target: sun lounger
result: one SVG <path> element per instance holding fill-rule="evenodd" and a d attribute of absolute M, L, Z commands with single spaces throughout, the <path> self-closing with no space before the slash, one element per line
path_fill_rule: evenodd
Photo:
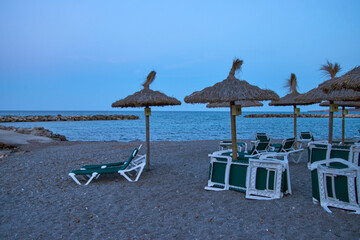
<path fill-rule="evenodd" d="M 294 151 L 295 149 L 295 138 L 287 138 L 289 139 L 284 139 L 281 144 L 271 144 L 270 148 L 272 148 L 271 151 L 276 152 L 287 152 Z"/>
<path fill-rule="evenodd" d="M 237 153 L 243 156 L 248 156 L 260 154 L 268 151 L 270 146 L 270 142 L 268 141 L 262 141 L 258 140 L 253 142 L 254 144 L 254 145 L 251 150 L 250 150 L 247 152 Z"/>
<path fill-rule="evenodd" d="M 270 136 L 268 134 L 264 133 L 256 133 L 255 136 L 256 140 L 263 142 L 263 141 L 268 142 L 270 142 Z"/>
<path fill-rule="evenodd" d="M 219 144 L 219 148 L 220 152 L 222 150 L 231 149 L 232 147 L 232 141 L 223 140 L 222 141 L 221 140 Z M 237 151 L 242 152 L 247 150 L 247 143 L 245 142 L 237 142 Z"/>
<path fill-rule="evenodd" d="M 127 161 L 124 161 L 112 163 L 101 164 L 93 165 L 85 165 L 80 168 L 80 170 L 99 168 L 113 167 L 117 167 L 121 166 L 125 163 L 129 161 L 130 161 L 135 158 L 137 154 L 140 150 L 142 146 L 142 143 L 138 148 L 134 148 L 133 152 L 132 152 Z"/>
<path fill-rule="evenodd" d="M 312 133 L 310 132 L 300 132 L 300 138 L 299 143 L 300 141 L 300 147 L 304 147 L 305 144 L 305 147 L 308 143 L 314 141 L 314 138 Z"/>
<path fill-rule="evenodd" d="M 98 178 L 102 174 L 107 174 L 118 173 L 124 177 L 131 182 L 137 182 L 145 166 L 146 162 L 146 155 L 140 155 L 142 156 L 138 156 L 135 160 L 134 158 L 129 158 L 123 165 L 116 167 L 97 168 L 85 169 L 73 170 L 69 175 L 77 184 L 81 185 L 80 181 L 75 177 L 79 175 L 80 175 L 88 179 L 85 185 L 88 185 L 94 178 Z"/>
<path fill-rule="evenodd" d="M 317 185 L 317 195 L 313 196 L 314 203 L 320 202 L 320 204 L 327 212 L 331 213 L 329 207 L 332 207 L 355 211 L 355 213 L 360 214 L 360 207 L 359 203 L 360 195 L 360 168 L 356 165 L 346 160 L 338 158 L 334 158 L 315 162 L 311 164 L 313 188 L 315 183 Z"/>
<path fill-rule="evenodd" d="M 296 143 L 295 138 L 287 138 L 289 139 L 284 139 L 281 144 L 272 144 L 270 147 L 271 150 L 268 152 L 286 153 L 292 154 L 294 153 L 301 152 L 304 150 L 303 148 L 295 149 L 295 145 Z M 301 158 L 303 153 L 301 153 L 298 157 L 293 159 L 294 162 L 297 163 L 299 162 Z"/>

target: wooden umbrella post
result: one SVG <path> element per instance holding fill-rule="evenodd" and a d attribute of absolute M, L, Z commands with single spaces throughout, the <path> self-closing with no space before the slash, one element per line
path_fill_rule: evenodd
<path fill-rule="evenodd" d="M 342 106 L 342 145 L 345 145 L 345 117 L 346 113 L 345 110 L 345 106 Z"/>
<path fill-rule="evenodd" d="M 232 144 L 232 158 L 233 160 L 237 160 L 237 146 L 236 129 L 236 116 L 234 112 L 233 111 L 234 102 L 230 102 L 230 106 L 231 120 L 231 126 Z"/>
<path fill-rule="evenodd" d="M 333 101 L 329 101 L 329 132 L 328 141 L 331 145 L 332 144 L 333 132 L 333 106 L 332 106 L 334 102 Z"/>
<path fill-rule="evenodd" d="M 296 149 L 297 147 L 297 109 L 295 104 L 293 108 L 294 112 L 294 133 L 295 145 L 294 145 Z"/>
<path fill-rule="evenodd" d="M 150 171 L 150 138 L 149 121 L 149 117 L 151 114 L 151 110 L 148 106 L 145 108 L 146 124 L 146 164 L 145 169 L 146 171 Z"/>

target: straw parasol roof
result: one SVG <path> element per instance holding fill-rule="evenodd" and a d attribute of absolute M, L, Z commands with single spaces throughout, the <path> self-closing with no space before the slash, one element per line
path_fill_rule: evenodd
<path fill-rule="evenodd" d="M 360 107 L 360 101 L 334 101 L 334 104 L 341 106 L 348 107 Z M 328 106 L 331 104 L 327 101 L 325 102 L 323 102 L 319 105 L 322 106 Z"/>
<path fill-rule="evenodd" d="M 348 72 L 342 76 L 335 78 L 333 78 L 319 85 L 320 88 L 326 93 L 336 90 L 347 89 L 351 89 L 358 92 L 360 91 L 360 66 L 356 67 Z"/>
<path fill-rule="evenodd" d="M 260 101 L 265 100 L 274 100 L 279 98 L 277 94 L 271 90 L 267 91 L 263 90 L 256 86 L 252 85 L 247 82 L 243 80 L 238 79 L 233 76 L 229 75 L 226 79 L 210 87 L 208 87 L 200 91 L 192 93 L 192 94 L 184 98 L 185 103 L 216 103 L 229 102 L 241 100 L 256 100 Z"/>
<path fill-rule="evenodd" d="M 313 89 L 306 93 L 302 94 L 295 98 L 296 100 L 303 101 L 303 102 L 308 104 L 319 103 L 324 100 L 339 101 L 355 101 L 360 100 L 360 91 L 356 91 L 351 89 L 346 89 L 334 90 L 330 92 L 326 93 L 319 87 Z"/>
<path fill-rule="evenodd" d="M 301 100 L 297 100 L 297 97 L 301 95 L 300 94 L 297 90 L 297 85 L 298 87 L 296 75 L 293 73 L 291 73 L 291 77 L 287 80 L 285 87 L 289 88 L 290 93 L 286 95 L 278 100 L 273 101 L 269 103 L 269 106 L 293 106 L 294 110 L 293 119 L 294 117 L 294 137 L 296 140 L 297 136 L 297 121 L 296 106 L 299 105 L 308 105 L 313 104 L 312 102 L 308 102 Z"/>
<path fill-rule="evenodd" d="M 356 71 L 357 72 L 356 68 L 349 72 L 341 77 L 336 78 L 335 75 L 340 70 L 340 66 L 337 64 L 332 65 L 328 61 L 327 65 L 323 65 L 323 67 L 319 69 L 324 71 L 330 75 L 331 79 L 326 81 L 318 86 L 318 88 L 315 88 L 304 94 L 302 94 L 295 99 L 310 103 L 318 103 L 324 100 L 329 100 L 331 105 L 335 101 L 355 101 L 360 100 L 360 90 L 353 89 L 349 88 L 348 89 L 344 88 L 326 88 L 326 86 L 332 86 L 333 83 L 338 83 L 341 81 L 338 79 L 343 79 L 343 83 L 349 82 L 345 79 L 354 79 L 353 77 L 349 77 L 350 75 L 353 76 Z M 333 112 L 329 111 L 329 142 L 332 143 L 333 121 Z M 328 90 L 325 93 L 324 88 Z M 347 75 L 348 77 L 343 77 Z M 353 73 L 350 74 L 353 71 Z"/>
<path fill-rule="evenodd" d="M 252 107 L 263 106 L 263 104 L 261 102 L 257 101 L 248 101 L 244 100 L 242 101 L 235 101 L 235 105 L 237 105 L 243 107 Z M 230 103 L 228 102 L 224 102 L 226 103 L 210 103 L 206 105 L 206 107 L 211 108 L 226 107 L 230 107 Z"/>
<path fill-rule="evenodd" d="M 112 104 L 112 107 L 138 107 L 157 106 L 180 105 L 181 105 L 181 102 L 175 98 L 167 96 L 167 95 L 158 91 L 154 91 L 149 88 L 149 86 L 154 80 L 156 73 L 157 72 L 153 71 L 148 75 L 146 82 L 143 84 L 144 88 L 140 91 L 136 92 L 132 95 L 130 95 L 123 99 L 117 101 Z"/>
<path fill-rule="evenodd" d="M 203 90 L 194 92 L 190 95 L 184 98 L 185 103 L 215 103 L 232 102 L 242 100 L 256 100 L 260 101 L 267 100 L 275 100 L 280 97 L 274 92 L 270 90 L 263 90 L 256 86 L 252 85 L 245 81 L 235 78 L 235 72 L 241 68 L 243 61 L 237 59 L 233 61 L 233 66 L 227 78 L 221 82 L 217 83 L 210 87 L 204 88 Z"/>
<path fill-rule="evenodd" d="M 235 72 L 240 71 L 243 61 L 238 59 L 234 59 L 232 67 L 227 78 L 221 82 L 217 83 L 210 87 L 204 88 L 203 90 L 194 92 L 188 96 L 183 99 L 187 103 L 229 103 L 229 106 L 231 114 L 231 124 L 232 146 L 232 158 L 235 159 L 237 158 L 236 135 L 236 117 L 235 119 L 236 112 L 233 108 L 236 101 L 249 100 L 256 100 L 260 101 L 265 100 L 276 100 L 280 97 L 276 93 L 270 90 L 263 90 L 256 86 L 252 85 L 245 81 L 235 78 Z"/>
<path fill-rule="evenodd" d="M 122 107 L 120 108 L 129 107 L 145 107 L 146 125 L 146 170 L 150 170 L 150 138 L 149 121 L 150 111 L 149 106 L 158 106 L 177 105 L 181 105 L 181 102 L 175 98 L 169 97 L 163 93 L 158 91 L 154 91 L 149 88 L 150 84 L 154 81 L 156 75 L 156 71 L 151 71 L 148 75 L 146 80 L 143 84 L 144 89 L 126 97 L 126 98 L 117 101 L 112 104 L 112 107 Z"/>
<path fill-rule="evenodd" d="M 297 82 L 296 75 L 293 73 L 291 73 L 291 76 L 287 83 L 285 87 L 289 87 L 290 93 L 281 98 L 277 100 L 272 101 L 268 104 L 271 106 L 282 106 L 301 105 L 308 105 L 313 103 L 311 103 L 305 102 L 301 100 L 298 100 L 297 97 L 301 95 L 297 90 Z"/>

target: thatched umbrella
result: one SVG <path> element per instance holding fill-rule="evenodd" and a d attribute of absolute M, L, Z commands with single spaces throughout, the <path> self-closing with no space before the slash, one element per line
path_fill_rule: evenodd
<path fill-rule="evenodd" d="M 351 89 L 356 91 L 360 91 L 360 67 L 355 67 L 355 68 L 351 70 L 342 76 L 334 78 L 331 79 L 319 85 L 320 88 L 326 93 L 336 90 L 347 89 Z"/>
<path fill-rule="evenodd" d="M 289 88 L 290 91 L 291 92 L 278 100 L 270 102 L 269 105 L 272 106 L 293 106 L 294 128 L 294 138 L 297 139 L 297 114 L 299 114 L 299 110 L 297 109 L 297 105 L 309 105 L 313 103 L 303 102 L 305 101 L 296 100 L 296 99 L 300 94 L 297 90 L 297 79 L 295 74 L 291 72 L 291 76 L 290 79 L 288 79 L 286 84 L 285 87 Z"/>
<path fill-rule="evenodd" d="M 334 101 L 334 105 L 335 104 L 342 107 L 342 143 L 344 146 L 345 138 L 345 115 L 347 114 L 347 110 L 346 112 L 345 107 L 360 107 L 360 101 Z M 330 106 L 330 102 L 327 101 L 320 104 L 320 106 Z"/>
<path fill-rule="evenodd" d="M 143 85 L 144 89 L 126 97 L 126 98 L 117 101 L 112 104 L 112 107 L 122 107 L 120 108 L 129 107 L 145 107 L 146 125 L 146 144 L 147 148 L 146 157 L 146 170 L 150 170 L 150 143 L 149 120 L 149 116 L 151 115 L 151 111 L 150 106 L 158 106 L 177 105 L 181 105 L 181 102 L 175 98 L 168 96 L 158 91 L 154 91 L 149 88 L 149 86 L 154 80 L 156 73 L 155 71 L 151 71 L 148 75 L 146 80 Z"/>
<path fill-rule="evenodd" d="M 335 89 L 327 93 L 320 88 L 321 83 L 318 87 L 313 89 L 306 93 L 302 94 L 295 99 L 300 100 L 309 103 L 319 103 L 323 100 L 327 100 L 330 101 L 329 116 L 329 134 L 328 139 L 329 143 L 332 143 L 333 129 L 333 111 L 332 106 L 334 101 L 355 101 L 360 99 L 360 92 L 352 89 Z M 331 63 L 327 62 L 327 64 L 322 66 L 323 67 L 319 70 L 323 70 L 332 78 L 324 83 L 331 81 L 335 78 L 336 73 L 340 70 L 340 66 L 337 64 L 332 65 Z"/>
<path fill-rule="evenodd" d="M 236 100 L 235 105 L 243 107 L 259 107 L 264 105 L 261 102 L 257 101 L 253 101 L 247 100 L 249 101 L 237 101 Z M 223 103 L 210 103 L 206 105 L 206 107 L 211 108 L 228 107 L 230 107 L 230 103 L 229 102 L 225 102 Z"/>
<path fill-rule="evenodd" d="M 270 90 L 263 90 L 256 86 L 252 85 L 245 81 L 235 78 L 235 72 L 240 70 L 242 65 L 243 61 L 238 59 L 235 59 L 229 74 L 227 78 L 221 82 L 217 83 L 210 87 L 205 88 L 201 91 L 197 91 L 184 98 L 185 103 L 221 103 L 228 102 L 229 104 L 231 116 L 232 142 L 232 158 L 237 159 L 236 120 L 235 116 L 238 115 L 239 106 L 234 105 L 236 101 L 247 100 L 256 100 L 260 101 L 265 100 L 275 100 L 279 98 L 277 94 Z"/>

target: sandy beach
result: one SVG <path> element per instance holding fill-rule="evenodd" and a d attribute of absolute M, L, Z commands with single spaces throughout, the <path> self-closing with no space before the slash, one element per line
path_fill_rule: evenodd
<path fill-rule="evenodd" d="M 0 159 L 1 174 L 0 179 L 1 210 L 0 239 L 360 239 L 359 229 L 360 217 L 345 211 L 332 208 L 333 214 L 326 213 L 319 205 L 312 204 L 310 173 L 306 166 L 307 153 L 302 156 L 301 163 L 290 163 L 290 171 L 293 193 L 278 200 L 264 201 L 244 199 L 246 194 L 234 191 L 225 191 L 217 192 L 203 190 L 207 183 L 209 167 L 208 154 L 218 150 L 218 141 L 158 142 L 151 142 L 151 171 L 143 173 L 138 182 L 130 183 L 118 174 L 104 175 L 87 186 L 78 186 L 67 174 L 74 169 L 79 169 L 82 165 L 117 161 L 128 157 L 134 147 L 142 142 L 52 142 L 45 143 L 32 142 L 19 147 L 18 151 Z M 140 154 L 145 154 L 145 148 L 141 148 Z"/>

